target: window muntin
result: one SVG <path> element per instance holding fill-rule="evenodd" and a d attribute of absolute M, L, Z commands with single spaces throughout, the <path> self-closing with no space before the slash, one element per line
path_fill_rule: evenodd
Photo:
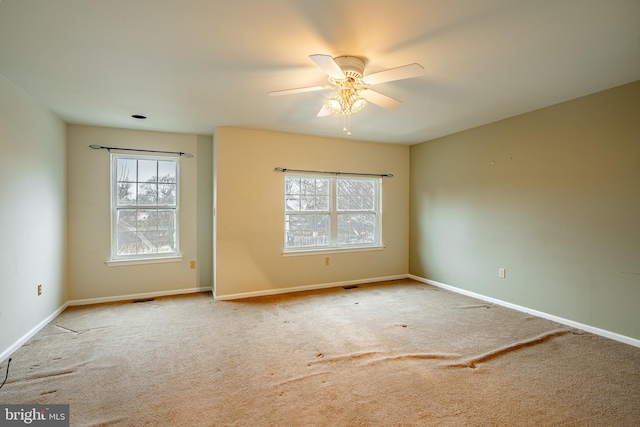
<path fill-rule="evenodd" d="M 140 259 L 179 255 L 178 232 L 179 158 L 124 155 L 113 155 L 112 157 L 112 259 Z"/>
<path fill-rule="evenodd" d="M 294 251 L 320 249 L 330 249 L 381 245 L 381 196 L 381 178 L 355 178 L 288 175 L 285 178 L 285 251 Z"/>

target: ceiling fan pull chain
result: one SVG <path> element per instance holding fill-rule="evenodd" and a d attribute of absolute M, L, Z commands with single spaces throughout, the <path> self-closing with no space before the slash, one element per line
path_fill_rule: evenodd
<path fill-rule="evenodd" d="M 351 136 L 350 127 L 350 118 L 351 114 L 345 114 L 344 117 L 344 123 L 343 132 L 344 132 L 349 136 Z"/>

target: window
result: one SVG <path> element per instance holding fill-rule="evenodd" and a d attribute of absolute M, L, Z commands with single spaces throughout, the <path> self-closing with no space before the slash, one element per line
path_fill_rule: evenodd
<path fill-rule="evenodd" d="M 112 259 L 140 259 L 166 257 L 179 255 L 178 235 L 179 187 L 179 158 L 121 155 L 112 154 L 111 198 L 112 212 Z"/>
<path fill-rule="evenodd" d="M 353 178 L 285 175 L 285 251 L 317 250 L 377 246 L 381 245 L 381 178 Z"/>

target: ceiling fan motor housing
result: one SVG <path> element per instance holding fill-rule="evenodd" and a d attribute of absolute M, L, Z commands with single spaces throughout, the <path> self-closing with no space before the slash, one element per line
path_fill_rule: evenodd
<path fill-rule="evenodd" d="M 354 79 L 360 79 L 363 77 L 363 73 L 365 64 L 364 60 L 360 58 L 349 56 L 342 56 L 334 58 L 334 60 L 344 73 L 346 77 Z"/>

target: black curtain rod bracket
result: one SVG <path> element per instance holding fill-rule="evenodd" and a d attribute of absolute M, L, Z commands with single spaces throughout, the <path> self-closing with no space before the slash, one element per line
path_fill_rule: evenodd
<path fill-rule="evenodd" d="M 365 176 L 388 177 L 393 177 L 393 174 L 382 174 L 362 173 L 348 172 L 326 171 L 306 170 L 292 169 L 288 168 L 276 167 L 273 172 L 278 172 L 282 173 L 289 172 L 316 173 L 314 174 L 324 174 L 340 176 L 340 175 L 353 176 Z"/>
<path fill-rule="evenodd" d="M 174 154 L 190 158 L 194 156 L 190 153 L 183 152 L 165 151 L 155 150 L 137 149 L 125 148 L 115 147 L 111 147 L 95 145 L 88 146 L 93 149 L 104 149 L 110 152 L 112 151 L 110 150 L 127 151 L 138 152 L 155 153 L 170 154 Z"/>

